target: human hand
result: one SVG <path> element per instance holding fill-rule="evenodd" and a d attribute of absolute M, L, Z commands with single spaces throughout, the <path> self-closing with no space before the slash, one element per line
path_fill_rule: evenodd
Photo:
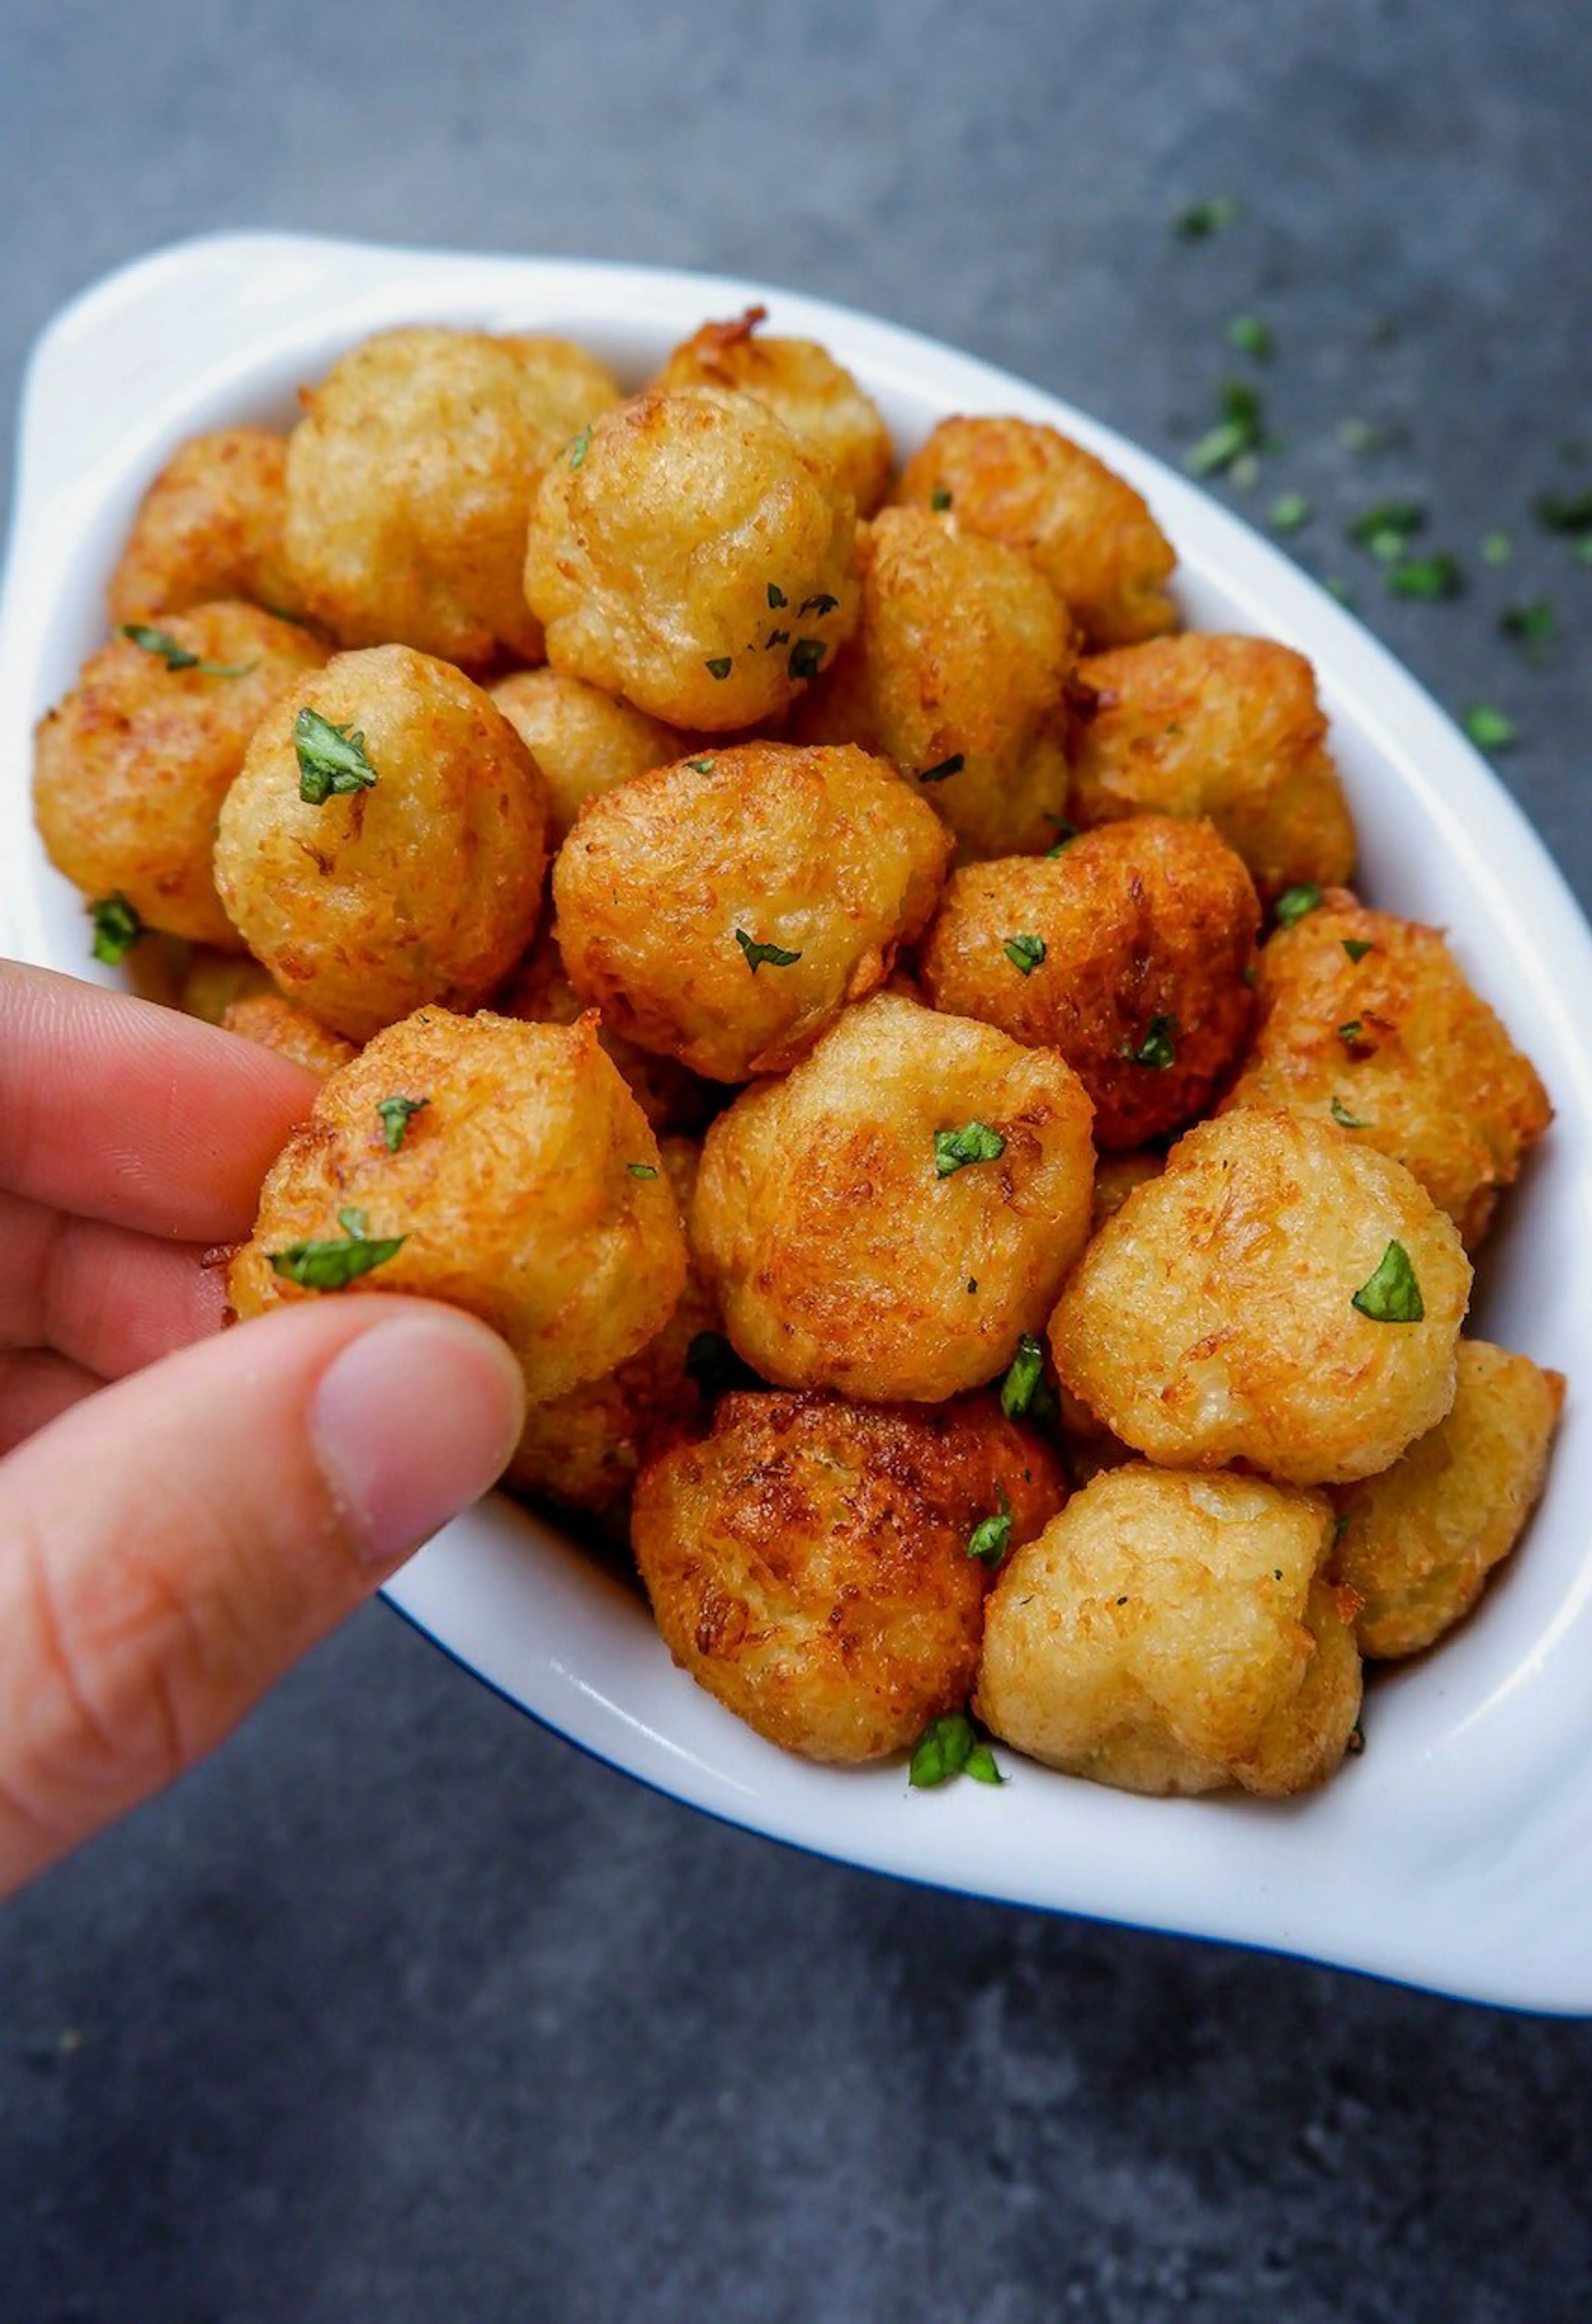
<path fill-rule="evenodd" d="M 205 1250 L 248 1234 L 263 1171 L 314 1096 L 314 1078 L 262 1049 L 166 1010 L 0 961 L 0 1895 L 175 1776 L 221 1739 L 280 1674 L 359 1604 L 432 1531 L 494 1481 L 518 1438 L 523 1399 L 519 1370 L 502 1342 L 480 1323 L 435 1304 L 386 1296 L 344 1296 L 296 1305 L 211 1339 L 223 1318 L 223 1286 Z"/>

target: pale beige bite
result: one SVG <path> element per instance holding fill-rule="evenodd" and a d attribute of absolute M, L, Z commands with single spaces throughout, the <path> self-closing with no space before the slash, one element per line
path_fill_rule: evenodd
<path fill-rule="evenodd" d="M 1175 553 L 1140 493 L 1097 457 L 1048 425 L 1009 417 L 952 417 L 940 423 L 905 466 L 894 496 L 901 504 L 948 512 L 964 530 L 1000 541 L 1026 555 L 1064 600 L 1091 649 L 1129 644 L 1177 628 L 1179 619 L 1166 586 L 1176 566 Z"/>
<path fill-rule="evenodd" d="M 713 750 L 645 774 L 587 804 L 557 856 L 552 879 L 558 941 L 573 987 L 623 1037 L 716 1081 L 736 1083 L 790 1067 L 850 1003 L 877 989 L 888 977 L 898 946 L 919 935 L 937 898 L 951 844 L 938 819 L 888 766 L 859 750 L 759 742 Z"/>
<path fill-rule="evenodd" d="M 182 442 L 146 491 L 107 587 L 107 607 L 112 624 L 149 623 L 216 600 L 241 599 L 282 616 L 301 612 L 281 546 L 286 506 L 286 438 L 267 429 L 244 427 L 199 434 Z"/>
<path fill-rule="evenodd" d="M 1188 632 L 1087 658 L 1078 666 L 1080 717 L 1067 808 L 1072 820 L 1084 828 L 1148 813 L 1209 821 L 1247 866 L 1262 899 L 1269 904 L 1289 887 L 1311 881 L 1326 886 L 1347 880 L 1354 867 L 1357 842 L 1351 815 L 1328 742 L 1328 727 L 1309 660 L 1280 644 L 1261 638 Z"/>
<path fill-rule="evenodd" d="M 428 1007 L 380 1035 L 322 1084 L 309 1120 L 294 1131 L 266 1179 L 253 1236 L 234 1259 L 228 1282 L 235 1312 L 245 1317 L 292 1301 L 335 1296 L 342 1286 L 430 1296 L 470 1311 L 500 1333 L 520 1361 L 529 1398 L 545 1400 L 609 1371 L 641 1349 L 667 1322 L 685 1287 L 687 1258 L 676 1198 L 651 1130 L 598 1041 L 594 1019 L 569 1028 L 533 1026 L 484 1013 L 466 1019 Z M 343 1246 L 391 1243 L 399 1246 L 367 1269 Z"/>
<path fill-rule="evenodd" d="M 842 1763 L 870 1760 L 915 1745 L 931 1719 L 965 1705 L 977 1666 L 989 1565 L 968 1545 L 984 1521 L 1006 1517 L 1009 1543 L 1030 1539 L 1065 1498 L 1055 1460 L 1033 1434 L 1003 1418 L 993 1398 L 965 1399 L 929 1410 L 861 1406 L 827 1396 L 734 1393 L 722 1400 L 705 1442 L 677 1445 L 644 1470 L 635 1498 L 631 1543 L 664 1639 L 676 1661 L 718 1701 L 770 1740 L 814 1759 Z"/>
<path fill-rule="evenodd" d="M 303 604 L 344 647 L 401 642 L 449 660 L 481 666 L 505 650 L 530 661 L 541 659 L 541 629 L 525 604 L 521 584 L 529 503 L 539 476 L 588 419 L 618 398 L 617 385 L 578 348 L 560 361 L 557 342 L 511 339 L 461 330 L 414 327 L 384 332 L 354 347 L 303 400 L 304 412 L 289 442 L 285 554 Z"/>
<path fill-rule="evenodd" d="M 489 689 L 492 699 L 529 748 L 546 782 L 549 805 L 548 836 L 550 847 L 561 844 L 584 802 L 682 756 L 688 743 L 678 733 L 580 679 L 545 668 L 515 672 Z"/>
<path fill-rule="evenodd" d="M 624 698 L 642 712 L 680 729 L 721 733 L 754 724 L 787 708 L 856 627 L 855 508 L 825 459 L 760 402 L 739 394 L 699 388 L 636 396 L 600 418 L 547 472 L 534 503 L 524 567 L 525 595 L 547 631 L 547 658 L 554 668 Z"/>
<path fill-rule="evenodd" d="M 1399 1163 L 1280 1111 L 1242 1109 L 1195 1127 L 1173 1148 L 1162 1175 L 1136 1188 L 1095 1237 L 1064 1288 L 1049 1329 L 1060 1379 L 1118 1436 L 1167 1468 L 1219 1468 L 1240 1460 L 1272 1476 L 1305 1485 L 1349 1481 L 1384 1470 L 1447 1413 L 1454 1397 L 1457 1339 L 1470 1292 L 1471 1270 L 1453 1226 Z"/>
<path fill-rule="evenodd" d="M 275 700 L 222 807 L 215 855 L 216 882 L 228 917 L 284 993 L 336 1031 L 358 1042 L 428 1001 L 466 1010 L 487 997 L 524 953 L 537 925 L 545 865 L 546 789 L 529 752 L 485 694 L 453 666 L 398 645 L 336 656 L 324 670 Z M 325 731 L 300 729 L 302 713 L 358 742 L 369 775 L 315 800 L 303 756 L 327 748 Z"/>
<path fill-rule="evenodd" d="M 1097 1477 L 1003 1571 L 989 1603 L 974 1708 L 994 1733 L 1033 1758 L 1072 1774 L 1144 1794 L 1195 1794 L 1234 1784 L 1271 1794 L 1303 1789 L 1323 1781 L 1339 1761 L 1358 1714 L 1361 1676 L 1351 1634 L 1317 1575 L 1331 1537 L 1331 1508 L 1324 1496 L 1235 1474 L 1181 1475 L 1136 1463 Z"/>
<path fill-rule="evenodd" d="M 768 405 L 792 431 L 814 446 L 829 462 L 842 489 L 850 493 L 860 514 L 870 514 L 882 500 L 891 475 L 893 454 L 889 435 L 878 408 L 851 374 L 815 341 L 762 332 L 767 309 L 754 306 L 734 319 L 707 323 L 671 352 L 652 386 L 667 392 L 692 385 L 738 391 Z"/>
<path fill-rule="evenodd" d="M 858 637 L 796 721 L 804 740 L 853 741 L 887 755 L 952 830 L 963 857 L 978 858 L 1044 849 L 1054 840 L 1066 807 L 1068 708 L 1064 692 L 1076 659 L 1076 641 L 1066 609 L 1047 582 L 1015 550 L 958 526 L 955 521 L 916 508 L 886 510 L 863 531 L 861 554 L 862 610 Z"/>
<path fill-rule="evenodd" d="M 1333 1570 L 1359 1604 L 1354 1622 L 1361 1650 L 1368 1657 L 1391 1658 L 1421 1652 L 1470 1610 L 1492 1572 L 1514 1550 L 1542 1490 L 1566 1386 L 1563 1376 L 1484 1342 L 1466 1340 L 1459 1345 L 1456 1396 L 1449 1414 L 1387 1471 L 1335 1494 L 1340 1526 Z"/>
<path fill-rule="evenodd" d="M 919 975 L 934 1007 L 990 1023 L 1028 1046 L 1055 1048 L 1079 1074 L 1094 1106 L 1094 1139 L 1104 1151 L 1130 1148 L 1185 1124 L 1202 1111 L 1241 1050 L 1254 1009 L 1248 982 L 1260 922 L 1259 904 L 1245 865 L 1208 825 L 1148 816 L 1078 837 L 1058 854 L 1005 858 L 955 872 L 919 954 Z"/>
<path fill-rule="evenodd" d="M 1454 1221 L 1469 1250 L 1485 1236 L 1500 1193 L 1511 1185 L 1551 1120 L 1552 1109 L 1539 1075 L 1491 1008 L 1474 991 L 1440 930 L 1362 906 L 1346 890 L 1328 890 L 1323 904 L 1273 935 L 1259 957 L 1256 1033 L 1246 1065 L 1227 1102 L 1233 1106 L 1284 1106 L 1403 1162 Z"/>
<path fill-rule="evenodd" d="M 240 601 L 197 606 L 144 632 L 145 644 L 122 637 L 90 657 L 72 691 L 41 723 L 36 738 L 32 798 L 39 831 L 52 862 L 91 899 L 121 892 L 148 927 L 224 949 L 238 949 L 242 941 L 217 890 L 212 864 L 217 817 L 262 718 L 319 672 L 327 652 L 307 632 Z"/>
<path fill-rule="evenodd" d="M 990 1028 L 942 1015 L 891 993 L 852 1007 L 787 1077 L 745 1091 L 709 1129 L 692 1220 L 693 1245 L 723 1308 L 729 1337 L 758 1373 L 786 1387 L 828 1387 L 869 1399 L 934 1402 L 1003 1373 L 1024 1331 L 1037 1333 L 1088 1231 L 1093 1164 L 1088 1099 L 1073 1072 L 1054 1054 L 1023 1048 Z"/>

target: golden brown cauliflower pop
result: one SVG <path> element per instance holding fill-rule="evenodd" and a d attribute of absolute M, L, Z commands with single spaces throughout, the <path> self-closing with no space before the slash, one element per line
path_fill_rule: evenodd
<path fill-rule="evenodd" d="M 760 333 L 767 309 L 755 305 L 733 320 L 707 323 L 672 352 L 652 385 L 666 392 L 690 386 L 706 386 L 742 392 L 768 406 L 791 430 L 818 449 L 830 463 L 840 488 L 850 493 L 860 514 L 870 514 L 882 500 L 890 477 L 893 456 L 889 435 L 878 408 L 849 372 L 815 341 Z"/>
<path fill-rule="evenodd" d="M 400 645 L 336 656 L 325 670 L 280 698 L 254 734 L 244 764 L 221 810 L 215 877 L 228 915 L 283 991 L 335 1030 L 359 1041 L 429 1001 L 467 1008 L 485 998 L 522 954 L 537 924 L 544 866 L 545 790 L 533 760 L 491 699 L 455 668 Z"/>
<path fill-rule="evenodd" d="M 1066 1772 L 1144 1794 L 1194 1794 L 1234 1784 L 1272 1796 L 1322 1783 L 1339 1762 L 1358 1715 L 1361 1674 L 1352 1636 L 1331 1591 L 1315 1579 L 1331 1538 L 1331 1509 L 1324 1496 L 1231 1473 L 1175 1474 L 1136 1463 L 1098 1477 L 1006 1567 L 989 1602 L 975 1708 L 993 1732 L 1029 1756 Z"/>
<path fill-rule="evenodd" d="M 1162 1175 L 1136 1189 L 1094 1239 L 1063 1291 L 1049 1329 L 1060 1379 L 1118 1436 L 1164 1466 L 1213 1469 L 1240 1459 L 1272 1475 L 1301 1484 L 1347 1481 L 1382 1471 L 1446 1414 L 1454 1396 L 1456 1345 L 1472 1276 L 1454 1229 L 1406 1170 L 1382 1155 L 1282 1111 L 1243 1109 L 1195 1127 L 1173 1148 Z"/>
<path fill-rule="evenodd" d="M 1075 1074 L 1057 1056 L 1021 1047 L 990 1028 L 942 1015 L 882 993 L 848 1011 L 788 1078 L 745 1092 L 709 1130 L 692 1220 L 692 1240 L 739 1352 L 764 1377 L 787 1387 L 830 1387 L 867 1398 L 932 1402 L 991 1379 L 1010 1363 L 1022 1332 L 1037 1332 L 1088 1231 L 1092 1167 L 1089 1102 Z"/>
<path fill-rule="evenodd" d="M 862 619 L 858 638 L 796 722 L 805 739 L 851 740 L 888 755 L 954 831 L 965 856 L 980 857 L 1042 849 L 1054 838 L 1066 795 L 1067 682 L 1075 661 L 1075 642 L 1067 611 L 1048 584 L 1013 549 L 959 529 L 953 521 L 914 509 L 883 511 L 862 536 Z"/>
<path fill-rule="evenodd" d="M 1455 1222 L 1470 1250 L 1482 1240 L 1500 1191 L 1510 1185 L 1551 1120 L 1552 1110 L 1534 1067 L 1514 1046 L 1497 1016 L 1472 990 L 1439 930 L 1359 906 L 1348 891 L 1334 890 L 1321 906 L 1273 934 L 1259 959 L 1256 1032 L 1247 1062 L 1227 1102 L 1235 1105 L 1277 1105 L 1325 1122 L 1403 1162 Z"/>
<path fill-rule="evenodd" d="M 458 330 L 408 327 L 374 336 L 343 357 L 310 393 L 288 449 L 285 550 L 304 604 L 346 647 L 402 642 L 450 660 L 484 665 L 504 648 L 529 660 L 541 659 L 541 630 L 526 607 L 521 584 L 529 507 L 538 477 L 582 426 L 618 397 L 618 387 L 594 360 L 565 343 L 519 341 Z"/>
<path fill-rule="evenodd" d="M 1101 1149 L 1132 1148 L 1197 1116 L 1238 1053 L 1250 1022 L 1254 998 L 1246 981 L 1261 921 L 1258 902 L 1243 862 L 1207 825 L 1147 816 L 1081 836 L 1054 856 L 1016 857 L 964 868 L 953 874 L 919 955 L 919 977 L 935 1008 L 991 1023 L 1026 1046 L 1055 1047 L 1080 1075 L 1095 1108 L 1094 1136 Z"/>
<path fill-rule="evenodd" d="M 992 1399 L 967 1399 L 931 1411 L 859 1406 L 827 1396 L 733 1394 L 722 1400 L 706 1442 L 679 1446 L 646 1468 L 636 1494 L 631 1540 L 661 1632 L 676 1660 L 715 1698 L 773 1742 L 818 1760 L 856 1763 L 911 1746 L 934 1717 L 964 1705 L 977 1666 L 988 1564 L 968 1546 L 985 1521 L 990 1554 L 1029 1538 L 1061 1505 L 1065 1489 L 1053 1457 L 1035 1436 L 1003 1418 Z"/>
<path fill-rule="evenodd" d="M 149 927 L 227 949 L 240 941 L 216 891 L 212 862 L 217 816 L 259 722 L 278 701 L 297 692 L 325 664 L 326 650 L 302 630 L 240 602 L 203 604 L 143 632 L 144 645 L 123 637 L 89 658 L 73 691 L 41 723 L 36 740 L 33 807 L 51 861 L 91 899 L 120 891 Z"/>
<path fill-rule="evenodd" d="M 548 845 L 561 844 L 584 800 L 681 757 L 687 740 L 670 728 L 578 679 L 546 668 L 515 672 L 491 688 L 492 697 L 532 753 L 545 780 L 549 799 Z"/>
<path fill-rule="evenodd" d="M 718 1081 L 737 1082 L 789 1067 L 849 1002 L 873 991 L 888 976 L 897 945 L 921 932 L 939 890 L 951 844 L 936 816 L 886 765 L 852 747 L 812 749 L 763 742 L 713 751 L 644 775 L 586 805 L 554 866 L 557 938 L 574 988 L 625 1037 Z"/>
<path fill-rule="evenodd" d="M 753 399 L 705 388 L 638 395 L 599 419 L 549 467 L 535 501 L 525 563 L 525 595 L 547 630 L 547 658 L 555 669 L 622 696 L 639 709 L 676 727 L 717 733 L 752 724 L 787 708 L 856 626 L 855 511 L 824 458 Z"/>
<path fill-rule="evenodd" d="M 1065 601 L 1091 648 L 1132 644 L 1176 628 L 1178 616 L 1165 586 L 1176 565 L 1175 554 L 1141 496 L 1102 462 L 1049 426 L 1016 418 L 956 417 L 943 420 L 906 464 L 894 497 L 904 505 L 948 510 L 965 530 L 1004 542 L 1026 555 Z"/>
<path fill-rule="evenodd" d="M 327 1030 L 315 1019 L 271 990 L 239 997 L 226 1006 L 220 1019 L 221 1028 L 262 1046 L 314 1073 L 324 1074 L 350 1061 L 356 1053 L 355 1045 Z"/>
<path fill-rule="evenodd" d="M 1334 1494 L 1342 1529 L 1334 1552 L 1333 1571 L 1360 1601 L 1355 1625 L 1361 1651 L 1369 1657 L 1413 1655 L 1431 1643 L 1471 1609 L 1490 1573 L 1513 1550 L 1541 1494 L 1566 1386 L 1562 1376 L 1484 1342 L 1460 1342 L 1457 1388 L 1451 1412 L 1386 1471 Z"/>
<path fill-rule="evenodd" d="M 264 429 L 237 428 L 195 436 L 181 443 L 145 493 L 106 590 L 112 624 L 150 623 L 207 603 L 239 598 L 281 615 L 301 611 L 285 560 L 281 539 L 286 508 L 286 438 Z"/>
<path fill-rule="evenodd" d="M 1327 721 L 1317 699 L 1313 670 L 1304 657 L 1264 638 L 1188 633 L 1114 650 L 1081 662 L 1078 672 L 1089 714 L 1079 725 L 1069 798 L 1070 817 L 1083 828 L 1147 813 L 1208 819 L 1247 865 L 1265 902 L 1302 882 L 1330 885 L 1348 878 L 1356 858 L 1356 833 L 1337 770 L 1327 746 Z"/>
<path fill-rule="evenodd" d="M 604 1023 L 599 1037 L 655 1130 L 698 1135 L 723 1102 L 724 1092 L 672 1059 L 642 1049 Z M 545 918 L 531 947 L 494 1003 L 501 1012 L 534 1023 L 575 1024 L 586 1009 L 568 978 L 549 916 Z"/>
<path fill-rule="evenodd" d="M 309 1120 L 294 1132 L 266 1178 L 253 1238 L 233 1259 L 229 1293 L 239 1317 L 352 1286 L 433 1297 L 469 1310 L 500 1333 L 520 1362 L 531 1400 L 548 1399 L 625 1361 L 667 1323 L 686 1283 L 686 1250 L 676 1201 L 650 1129 L 597 1041 L 594 1019 L 570 1028 L 535 1027 L 483 1013 L 465 1019 L 431 1007 L 389 1028 L 322 1084 Z"/>

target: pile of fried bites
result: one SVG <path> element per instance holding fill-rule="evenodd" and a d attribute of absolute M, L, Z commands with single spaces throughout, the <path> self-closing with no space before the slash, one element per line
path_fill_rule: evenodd
<path fill-rule="evenodd" d="M 1263 638 L 1177 632 L 1171 547 L 1130 485 L 1052 428 L 1013 418 L 948 417 L 898 471 L 879 411 L 820 346 L 764 333 L 759 309 L 696 332 L 637 395 L 563 339 L 405 327 L 358 345 L 309 392 L 290 436 L 239 427 L 185 442 L 148 491 L 109 588 L 115 634 L 39 729 L 36 813 L 51 858 L 93 903 L 99 957 L 177 937 L 179 1003 L 321 1073 L 315 1105 L 272 1168 L 229 1281 L 237 1315 L 357 1286 L 453 1301 L 501 1332 L 523 1367 L 530 1412 L 509 1481 L 625 1534 L 674 1658 L 765 1738 L 833 1763 L 914 1750 L 913 1780 L 1000 1775 L 981 1729 L 1054 1767 L 1146 1793 L 1291 1793 L 1320 1783 L 1357 1743 L 1362 1659 L 1417 1653 L 1468 1611 L 1540 1494 L 1563 1380 L 1462 1333 L 1477 1242 L 1551 1112 L 1539 1077 L 1434 931 L 1356 900 L 1354 833 L 1306 660 Z"/>

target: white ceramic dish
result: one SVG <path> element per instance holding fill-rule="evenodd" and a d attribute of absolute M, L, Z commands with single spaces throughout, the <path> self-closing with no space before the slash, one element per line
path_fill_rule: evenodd
<path fill-rule="evenodd" d="M 904 447 L 949 410 L 1007 410 L 1053 421 L 1104 456 L 1143 489 L 1181 551 L 1181 599 L 1192 625 L 1266 632 L 1315 660 L 1361 833 L 1371 898 L 1450 928 L 1467 970 L 1546 1072 L 1559 1120 L 1486 1256 L 1477 1326 L 1570 1374 L 1572 1391 L 1548 1494 L 1523 1553 L 1474 1619 L 1431 1658 L 1373 1686 L 1366 1751 L 1322 1793 L 1295 1803 L 1141 1800 L 1062 1778 L 1008 1754 L 1008 1785 L 911 1794 L 900 1765 L 852 1773 L 813 1767 L 761 1743 L 672 1667 L 640 1605 L 550 1529 L 495 1501 L 452 1526 L 391 1588 L 393 1604 L 481 1679 L 574 1741 L 681 1801 L 806 1849 L 949 1888 L 1295 1952 L 1475 1997 L 1557 2011 L 1592 2011 L 1592 1437 L 1583 1390 L 1592 1369 L 1592 937 L 1545 851 L 1468 742 L 1397 664 L 1289 561 L 1175 474 L 1054 398 L 927 340 L 822 303 L 734 281 L 604 265 L 402 252 L 315 240 L 239 235 L 186 243 L 123 271 L 69 307 L 36 348 L 26 386 L 12 544 L 0 628 L 0 935 L 12 954 L 92 977 L 80 902 L 43 862 L 28 813 L 30 728 L 103 635 L 102 586 L 143 484 L 181 437 L 230 420 L 290 421 L 296 389 L 369 330 L 407 320 L 561 331 L 585 341 L 635 381 L 700 320 L 766 297 L 773 327 L 821 338 L 869 384 Z"/>

